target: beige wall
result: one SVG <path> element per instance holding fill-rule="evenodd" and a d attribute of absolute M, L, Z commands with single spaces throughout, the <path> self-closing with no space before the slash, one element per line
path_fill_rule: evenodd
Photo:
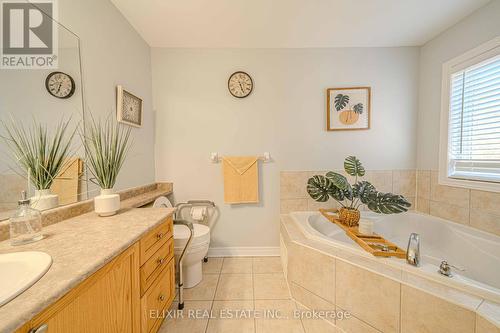
<path fill-rule="evenodd" d="M 500 0 L 493 0 L 488 4 L 428 42 L 420 48 L 420 73 L 418 119 L 417 152 L 418 169 L 427 170 L 438 170 L 440 112 L 441 108 L 441 97 L 442 67 L 443 63 L 500 35 Z"/>
<path fill-rule="evenodd" d="M 220 208 L 220 218 L 212 230 L 212 247 L 278 247 L 279 181 L 281 170 L 322 170 L 342 168 L 344 158 L 352 154 L 357 155 L 369 169 L 415 169 L 416 145 L 416 112 L 418 65 L 418 48 L 404 48 L 275 49 L 152 49 L 154 106 L 157 112 L 157 160 L 156 167 L 157 179 L 173 181 L 176 187 L 175 194 L 177 200 L 201 198 L 215 201 Z M 271 153 L 273 161 L 259 166 L 261 203 L 256 205 L 227 205 L 223 203 L 221 165 L 209 162 L 210 152 L 219 152 L 224 155 L 247 155 L 262 154 L 267 151 Z M 366 131 L 325 132 L 326 107 L 326 87 L 372 86 L 372 128 Z M 227 78 L 235 70 L 246 70 L 255 80 L 255 89 L 247 99 L 236 99 L 227 92 Z"/>
<path fill-rule="evenodd" d="M 59 22 L 79 36 L 83 71 L 84 89 L 84 97 L 87 111 L 92 112 L 96 116 L 115 116 L 116 85 L 121 84 L 128 90 L 144 100 L 144 111 L 143 128 L 132 128 L 133 147 L 117 180 L 116 189 L 119 190 L 155 182 L 154 161 L 154 118 L 152 106 L 152 95 L 150 47 L 140 36 L 110 1 L 94 0 L 77 1 L 69 0 L 59 0 Z M 90 184 L 89 188 L 95 191 L 96 187 Z"/>
<path fill-rule="evenodd" d="M 500 235 L 500 194 L 455 187 L 439 185 L 437 179 L 437 174 L 439 155 L 442 67 L 443 63 L 495 37 L 500 35 L 500 0 L 493 0 L 487 5 L 478 10 L 421 47 L 420 52 L 420 73 L 418 119 L 417 150 L 417 210 L 423 212 Z"/>

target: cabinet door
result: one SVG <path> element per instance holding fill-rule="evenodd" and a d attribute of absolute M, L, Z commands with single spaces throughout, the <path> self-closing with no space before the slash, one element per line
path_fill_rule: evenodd
<path fill-rule="evenodd" d="M 60 300 L 43 312 L 32 321 L 31 328 L 37 328 L 44 324 L 48 326 L 47 333 L 131 333 L 140 331 L 140 317 L 139 266 L 139 245 L 135 244 L 123 253 L 72 290 Z"/>

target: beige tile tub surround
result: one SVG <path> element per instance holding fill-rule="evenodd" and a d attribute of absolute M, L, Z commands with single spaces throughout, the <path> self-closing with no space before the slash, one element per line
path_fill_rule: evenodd
<path fill-rule="evenodd" d="M 400 284 L 392 280 L 347 263 L 340 260 L 336 260 L 336 305 L 380 330 L 387 333 L 399 332 L 400 300 Z"/>
<path fill-rule="evenodd" d="M 325 203 L 319 203 L 310 198 L 306 190 L 308 179 L 314 175 L 319 174 L 325 175 L 327 171 L 282 171 L 280 175 L 280 210 L 282 214 L 294 211 L 305 211 L 316 210 L 320 208 L 332 208 L 339 207 L 338 203 L 332 199 Z M 368 170 L 362 179 L 366 180 L 372 183 L 379 191 L 396 193 L 404 195 L 410 202 L 414 203 L 416 195 L 416 170 Z M 354 183 L 354 177 L 347 175 L 344 170 L 332 170 L 341 174 L 345 175 L 350 183 Z M 364 206 L 360 209 L 366 209 Z"/>
<path fill-rule="evenodd" d="M 431 333 L 435 332 L 446 333 L 474 333 L 475 327 L 475 312 L 466 309 L 429 294 L 408 286 L 402 284 L 401 291 L 401 333 L 412 333 L 416 332 L 423 333 Z"/>
<path fill-rule="evenodd" d="M 452 221 L 470 226 L 493 234 L 500 235 L 500 193 L 482 191 L 442 185 L 438 184 L 438 171 L 434 170 L 417 170 L 417 211 L 425 213 Z"/>
<path fill-rule="evenodd" d="M 287 277 L 289 281 L 303 287 L 309 291 L 335 305 L 335 259 L 319 252 L 305 247 L 293 246 L 288 249 L 288 268 Z"/>
<path fill-rule="evenodd" d="M 140 207 L 149 203 L 150 203 L 160 196 L 172 193 L 173 189 L 173 183 L 154 183 L 125 190 L 119 192 L 121 200 L 121 209 Z M 94 208 L 93 203 L 93 199 L 82 201 L 48 210 L 42 212 L 42 223 L 44 227 L 87 213 L 92 212 Z M 0 241 L 5 240 L 9 238 L 9 224 L 8 220 L 0 221 Z"/>
<path fill-rule="evenodd" d="M 385 267 L 383 258 L 365 258 L 360 260 L 351 255 L 346 255 L 343 250 L 306 238 L 296 226 L 289 215 L 281 215 L 281 246 L 287 247 L 281 251 L 287 254 L 288 283 L 293 298 L 305 308 L 321 310 L 335 309 L 351 313 L 351 318 L 333 321 L 339 332 L 355 333 L 360 332 L 434 333 L 463 332 L 471 333 L 496 332 L 500 326 L 500 304 L 491 303 L 461 290 L 400 271 L 395 273 Z M 290 277 L 301 261 L 306 261 L 312 258 L 308 251 L 317 251 L 315 265 L 328 267 L 331 261 L 334 260 L 335 270 L 335 299 L 332 303 L 324 299 L 324 293 L 317 294 L 308 289 L 316 285 L 327 286 L 331 281 L 330 277 L 317 275 L 313 284 L 306 280 L 307 288 L 300 279 L 292 282 Z M 322 328 L 324 323 L 314 323 Z M 378 267 L 371 263 L 378 263 Z"/>

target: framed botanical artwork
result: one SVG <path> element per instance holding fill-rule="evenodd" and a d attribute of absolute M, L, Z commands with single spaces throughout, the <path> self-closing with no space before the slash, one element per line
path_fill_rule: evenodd
<path fill-rule="evenodd" d="M 124 89 L 119 84 L 117 87 L 117 121 L 133 126 L 138 127 L 142 127 L 143 115 L 143 100 Z"/>
<path fill-rule="evenodd" d="M 327 88 L 327 131 L 350 130 L 362 130 L 370 128 L 371 98 L 371 87 L 351 87 L 347 88 Z"/>

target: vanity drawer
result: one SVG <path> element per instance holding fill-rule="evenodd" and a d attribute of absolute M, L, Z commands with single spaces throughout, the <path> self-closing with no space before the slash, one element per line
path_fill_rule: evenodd
<path fill-rule="evenodd" d="M 164 318 L 163 314 L 163 310 L 168 310 L 168 308 L 171 304 L 175 296 L 175 285 L 174 287 L 175 279 L 175 270 L 174 268 L 175 260 L 171 259 L 168 263 L 162 270 L 151 286 L 141 299 L 141 310 L 142 332 L 156 332 Z"/>
<path fill-rule="evenodd" d="M 140 265 L 142 266 L 153 254 L 157 252 L 162 245 L 170 238 L 172 237 L 172 227 L 173 229 L 172 217 L 168 217 L 167 220 L 156 227 L 140 240 Z"/>
<path fill-rule="evenodd" d="M 140 269 L 141 289 L 141 297 L 155 280 L 161 272 L 163 268 L 167 265 L 174 255 L 174 238 L 169 238 L 166 243 L 161 246 L 145 263 Z"/>

